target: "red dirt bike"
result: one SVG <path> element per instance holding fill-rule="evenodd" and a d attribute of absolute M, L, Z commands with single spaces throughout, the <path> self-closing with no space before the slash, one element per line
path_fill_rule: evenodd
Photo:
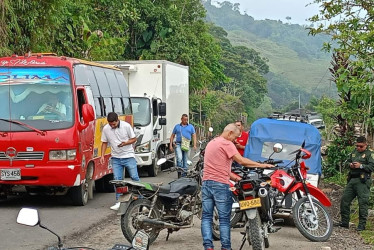
<path fill-rule="evenodd" d="M 319 189 L 306 181 L 308 168 L 301 159 L 307 159 L 311 157 L 311 154 L 308 150 L 304 149 L 305 141 L 299 149 L 289 154 L 296 154 L 295 159 L 290 163 L 295 162 L 291 167 L 276 167 L 274 172 L 270 173 L 271 182 L 271 186 L 276 189 L 283 198 L 280 202 L 278 201 L 274 210 L 274 214 L 281 207 L 287 194 L 297 194 L 292 197 L 297 197 L 297 201 L 292 208 L 292 214 L 294 222 L 297 228 L 303 236 L 312 241 L 319 242 L 327 241 L 331 235 L 333 226 L 332 220 L 326 208 L 331 205 L 329 198 Z M 283 146 L 279 143 L 277 143 L 273 146 L 282 150 Z"/>

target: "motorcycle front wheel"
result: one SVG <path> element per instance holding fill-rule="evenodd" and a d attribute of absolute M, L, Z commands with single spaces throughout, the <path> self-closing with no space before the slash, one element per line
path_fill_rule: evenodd
<path fill-rule="evenodd" d="M 298 200 L 292 210 L 293 218 L 295 225 L 302 235 L 308 239 L 314 242 L 322 242 L 327 241 L 330 237 L 332 233 L 332 221 L 331 217 L 324 206 L 320 202 L 315 199 L 312 199 L 313 204 L 317 214 L 317 218 L 314 214 L 310 203 L 308 197 L 304 197 Z"/>
<path fill-rule="evenodd" d="M 144 228 L 140 228 L 138 225 L 138 216 L 143 215 L 148 216 L 151 206 L 151 202 L 146 199 L 138 199 L 130 204 L 125 214 L 121 215 L 121 226 L 122 232 L 125 237 L 128 241 L 128 242 L 132 243 L 133 238 L 137 230 L 143 229 L 149 236 L 149 244 L 153 243 L 159 235 L 159 231 L 154 229 L 150 227 Z M 157 209 L 153 209 L 150 217 L 148 218 L 155 219 L 159 219 L 160 217 L 159 211 Z"/>

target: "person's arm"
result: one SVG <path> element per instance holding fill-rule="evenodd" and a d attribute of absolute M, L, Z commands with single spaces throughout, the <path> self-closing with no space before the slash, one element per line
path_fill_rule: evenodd
<path fill-rule="evenodd" d="M 195 151 L 197 148 L 196 134 L 195 132 L 192 136 L 193 136 L 193 142 L 194 146 L 193 147 Z"/>
<path fill-rule="evenodd" d="M 265 164 L 256 162 L 244 157 L 243 157 L 238 153 L 233 156 L 233 160 L 234 160 L 241 165 L 245 167 L 252 168 L 258 167 L 259 168 L 266 168 L 275 167 L 271 164 Z"/>
<path fill-rule="evenodd" d="M 230 180 L 232 180 L 236 182 L 240 181 L 242 178 L 230 172 Z"/>
<path fill-rule="evenodd" d="M 364 170 L 366 171 L 364 172 L 368 172 L 370 173 L 374 171 L 374 161 L 373 156 L 374 152 L 368 151 L 366 152 L 368 152 L 367 157 L 367 164 L 358 164 L 360 165 L 356 167 Z"/>
<path fill-rule="evenodd" d="M 173 132 L 170 137 L 170 141 L 169 146 L 170 151 L 173 151 L 173 144 L 175 135 Z"/>
<path fill-rule="evenodd" d="M 108 142 L 102 142 L 101 149 L 101 154 L 100 163 L 103 164 L 104 162 L 105 150 L 106 152 Z"/>
<path fill-rule="evenodd" d="M 136 142 L 137 140 L 137 138 L 135 137 L 133 138 L 132 138 L 128 140 L 125 142 L 121 142 L 118 146 L 118 147 L 122 147 L 128 145 L 130 145 Z"/>

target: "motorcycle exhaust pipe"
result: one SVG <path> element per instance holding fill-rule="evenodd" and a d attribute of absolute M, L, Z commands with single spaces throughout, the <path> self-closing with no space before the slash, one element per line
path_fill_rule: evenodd
<path fill-rule="evenodd" d="M 179 229 L 192 227 L 190 226 L 179 226 L 169 223 L 153 219 L 151 219 L 145 216 L 139 216 L 138 219 L 139 226 L 142 227 L 142 225 L 150 225 L 155 228 L 165 229 L 166 228 Z"/>
<path fill-rule="evenodd" d="M 267 196 L 268 194 L 268 193 L 267 189 L 263 188 L 260 188 L 258 192 L 259 197 L 263 198 Z"/>

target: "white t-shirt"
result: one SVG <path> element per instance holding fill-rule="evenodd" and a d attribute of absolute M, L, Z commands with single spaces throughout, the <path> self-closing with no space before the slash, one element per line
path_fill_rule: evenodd
<path fill-rule="evenodd" d="M 126 142 L 130 139 L 136 137 L 134 132 L 133 129 L 130 124 L 124 121 L 120 120 L 119 127 L 112 129 L 109 124 L 105 125 L 102 131 L 101 141 L 103 142 L 107 142 L 110 144 L 112 157 L 121 158 L 128 158 L 135 157 L 133 145 L 126 145 L 122 147 L 118 147 L 119 143 Z"/>

